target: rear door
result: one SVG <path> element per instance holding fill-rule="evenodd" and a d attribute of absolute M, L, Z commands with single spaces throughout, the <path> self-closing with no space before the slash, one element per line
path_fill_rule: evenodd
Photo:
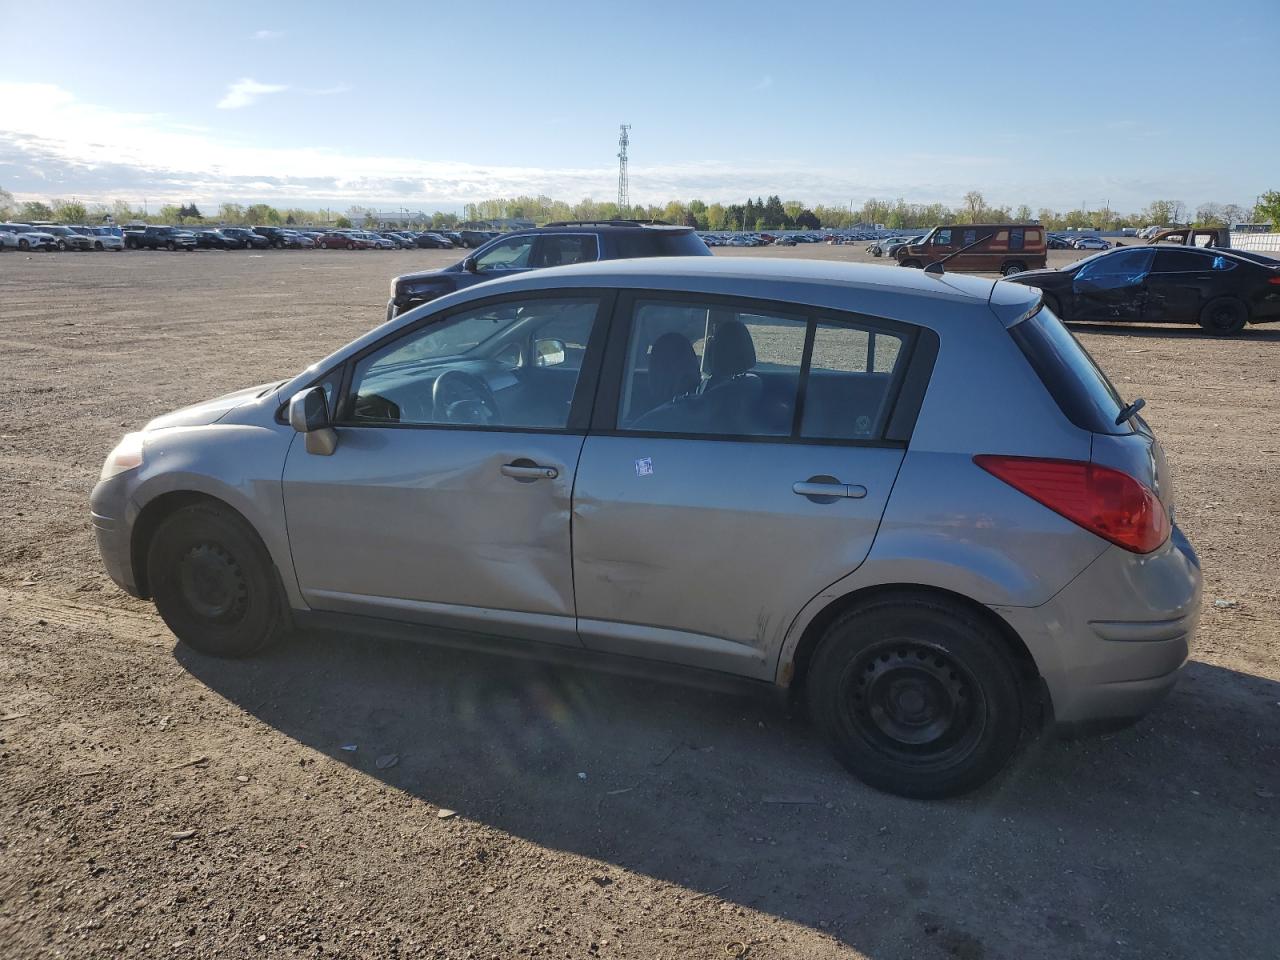
<path fill-rule="evenodd" d="M 860 565 L 869 550 L 905 450 L 907 406 L 894 407 L 919 336 L 914 328 L 845 314 L 812 313 L 787 305 L 715 297 L 636 294 L 620 298 L 593 426 L 580 459 L 573 504 L 574 583 L 580 636 L 589 648 L 692 665 L 758 678 L 771 678 L 779 646 L 794 616 L 813 596 Z"/>
<path fill-rule="evenodd" d="M 1214 255 L 1200 248 L 1167 246 L 1156 248 L 1153 266 L 1147 282 L 1148 291 L 1143 319 L 1155 322 L 1185 323 L 1198 321 L 1201 308 L 1209 297 L 1216 280 L 1213 268 Z"/>

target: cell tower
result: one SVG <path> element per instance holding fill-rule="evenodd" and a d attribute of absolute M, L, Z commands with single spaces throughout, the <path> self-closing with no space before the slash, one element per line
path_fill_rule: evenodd
<path fill-rule="evenodd" d="M 620 124 L 619 149 L 617 156 L 619 161 L 618 184 L 618 198 L 619 216 L 625 216 L 629 210 L 629 187 L 628 166 L 629 124 Z"/>

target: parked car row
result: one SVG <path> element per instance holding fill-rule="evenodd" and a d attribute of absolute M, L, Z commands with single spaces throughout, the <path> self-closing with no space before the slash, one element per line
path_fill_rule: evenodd
<path fill-rule="evenodd" d="M 124 249 L 124 241 L 115 227 L 70 226 L 49 224 L 0 223 L 0 250 L 36 251 L 118 251 Z"/>

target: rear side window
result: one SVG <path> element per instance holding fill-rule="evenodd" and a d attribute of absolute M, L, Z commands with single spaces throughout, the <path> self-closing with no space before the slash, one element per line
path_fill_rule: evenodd
<path fill-rule="evenodd" d="M 1188 249 L 1159 249 L 1156 254 L 1153 272 L 1160 273 L 1195 272 L 1202 271 L 1210 268 L 1210 262 L 1206 254 L 1201 253 Z"/>
<path fill-rule="evenodd" d="M 1116 390 L 1094 359 L 1049 309 L 1042 307 L 1036 314 L 1010 328 L 1011 335 L 1061 410 L 1074 425 L 1090 432 L 1121 435 L 1134 432 L 1128 421 L 1118 426 L 1115 422 L 1124 405 Z"/>
<path fill-rule="evenodd" d="M 1020 228 L 1015 228 L 1010 231 L 1009 248 L 1012 250 L 1020 250 L 1024 249 L 1025 243 L 1025 231 Z"/>
<path fill-rule="evenodd" d="M 652 229 L 622 231 L 609 236 L 615 259 L 622 259 L 656 257 L 709 255 L 710 251 L 698 235 L 691 230 L 685 231 Z"/>

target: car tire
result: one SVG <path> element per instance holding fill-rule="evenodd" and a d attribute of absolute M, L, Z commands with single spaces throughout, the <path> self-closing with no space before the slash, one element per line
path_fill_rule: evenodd
<path fill-rule="evenodd" d="M 1010 262 L 1003 265 L 1000 272 L 1003 277 L 1008 277 L 1024 271 L 1026 269 L 1025 264 L 1018 262 Z"/>
<path fill-rule="evenodd" d="M 97 252 L 103 252 L 104 248 L 103 244 L 99 241 L 96 241 L 93 248 Z"/>
<path fill-rule="evenodd" d="M 59 252 L 66 252 L 66 243 L 62 240 L 57 240 L 56 247 Z"/>
<path fill-rule="evenodd" d="M 167 250 L 171 252 L 176 251 L 176 243 L 173 241 L 168 241 L 165 245 Z"/>
<path fill-rule="evenodd" d="M 1022 735 L 1024 714 L 1023 689 L 1004 642 L 995 629 L 963 605 L 944 598 L 910 593 L 889 593 L 863 603 L 838 618 L 826 631 L 807 670 L 806 691 L 813 719 L 842 764 L 864 783 L 889 793 L 923 799 L 951 797 L 973 790 L 994 777 L 1014 755 Z"/>
<path fill-rule="evenodd" d="M 164 519 L 153 535 L 147 555 L 148 580 L 157 611 L 178 639 L 196 651 L 213 656 L 235 658 L 255 654 L 287 631 L 286 607 L 274 564 L 254 530 L 234 512 L 216 505 L 200 503 L 179 509 Z"/>
<path fill-rule="evenodd" d="M 321 241 L 318 246 L 322 249 L 328 249 L 328 241 Z"/>
<path fill-rule="evenodd" d="M 346 249 L 350 251 L 356 248 L 354 242 L 348 242 L 346 245 Z"/>
<path fill-rule="evenodd" d="M 1061 306 L 1061 302 L 1056 295 L 1048 293 L 1043 293 L 1042 298 L 1044 305 L 1060 320 L 1066 320 L 1062 312 Z"/>
<path fill-rule="evenodd" d="M 30 245 L 28 241 L 24 239 L 20 239 L 18 242 L 18 246 L 19 250 L 24 251 L 29 251 Z"/>
<path fill-rule="evenodd" d="M 921 261 L 914 259 L 909 259 L 907 260 L 901 261 L 900 265 L 904 267 L 919 269 L 923 269 L 923 264 Z"/>
<path fill-rule="evenodd" d="M 1236 297 L 1225 296 L 1215 298 L 1207 303 L 1200 313 L 1199 325 L 1210 334 L 1225 336 L 1239 333 L 1249 321 L 1249 311 L 1246 305 Z"/>

